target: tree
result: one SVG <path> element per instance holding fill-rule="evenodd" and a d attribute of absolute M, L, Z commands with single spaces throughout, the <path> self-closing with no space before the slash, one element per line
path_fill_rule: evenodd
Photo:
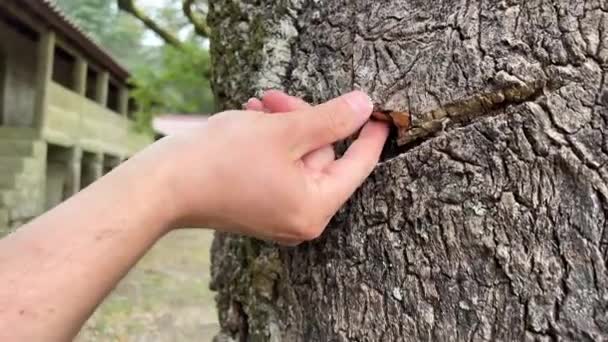
<path fill-rule="evenodd" d="M 213 249 L 213 278 L 222 330 L 216 341 L 377 341 L 604 340 L 608 338 L 608 290 L 606 217 L 608 213 L 607 85 L 604 77 L 608 59 L 606 3 L 598 1 L 556 0 L 471 1 L 467 0 L 416 1 L 400 0 L 271 1 L 219 0 L 210 3 L 209 16 L 214 90 L 222 108 L 234 108 L 265 89 L 279 88 L 317 103 L 357 87 L 368 91 L 381 108 L 411 113 L 410 140 L 393 137 L 380 165 L 347 205 L 335 217 L 321 239 L 293 249 L 231 235 L 217 234 Z"/>
<path fill-rule="evenodd" d="M 209 82 L 208 73 L 210 65 L 208 51 L 196 46 L 194 42 L 187 42 L 179 49 L 172 46 L 164 46 L 162 50 L 162 67 L 152 68 L 147 65 L 141 65 L 134 68 L 135 76 L 133 80 L 135 87 L 133 95 L 137 100 L 139 108 L 139 113 L 137 117 L 137 121 L 140 127 L 145 128 L 149 125 L 154 113 L 212 113 L 215 109 L 215 103 Z"/>
<path fill-rule="evenodd" d="M 149 29 L 154 32 L 169 45 L 179 49 L 185 46 L 176 33 L 169 30 L 143 10 L 137 6 L 136 0 L 116 0 L 119 8 L 125 12 L 129 13 L 139 20 Z M 195 0 L 182 0 L 181 10 L 193 27 L 195 32 L 202 37 L 208 37 L 209 31 L 204 12 L 207 5 L 206 2 Z M 171 9 L 170 3 L 168 8 Z"/>

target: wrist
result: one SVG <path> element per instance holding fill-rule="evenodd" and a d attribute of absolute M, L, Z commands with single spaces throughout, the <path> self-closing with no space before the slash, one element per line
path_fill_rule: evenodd
<path fill-rule="evenodd" d="M 183 207 L 180 202 L 181 200 L 177 188 L 176 178 L 177 174 L 174 169 L 174 166 L 170 163 L 160 162 L 150 166 L 145 173 L 146 175 L 146 185 L 149 190 L 146 192 L 144 200 L 150 202 L 150 215 L 154 216 L 156 221 L 161 224 L 161 229 L 164 234 L 181 227 L 179 222 L 182 215 Z"/>
<path fill-rule="evenodd" d="M 192 151 L 186 146 L 193 144 L 178 136 L 171 136 L 164 139 L 151 146 L 149 150 L 141 154 L 149 165 L 145 169 L 148 187 L 152 189 L 149 195 L 157 198 L 154 202 L 159 220 L 163 222 L 167 232 L 175 229 L 186 228 L 209 227 L 209 221 L 206 214 L 208 196 L 200 196 L 204 188 L 206 193 L 209 193 L 208 183 L 210 167 L 209 163 L 191 163 Z M 205 153 L 201 147 L 197 152 L 199 156 Z"/>
<path fill-rule="evenodd" d="M 173 175 L 170 163 L 163 162 L 163 158 L 157 158 L 156 145 L 152 146 L 136 155 L 116 170 L 117 174 L 114 178 L 118 184 L 114 184 L 115 188 L 126 190 L 125 195 L 131 204 L 131 212 L 146 221 L 143 229 L 153 230 L 159 237 L 175 228 L 179 215 L 172 179 Z"/>

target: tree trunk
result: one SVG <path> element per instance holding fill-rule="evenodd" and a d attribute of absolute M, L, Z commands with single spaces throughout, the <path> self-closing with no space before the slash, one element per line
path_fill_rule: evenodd
<path fill-rule="evenodd" d="M 321 239 L 295 248 L 282 248 L 245 238 L 218 233 L 213 248 L 213 278 L 222 330 L 216 341 L 381 341 L 608 340 L 608 290 L 606 218 L 608 213 L 608 143 L 606 131 L 608 116 L 608 89 L 604 78 L 608 57 L 608 5 L 605 1 L 559 0 L 390 0 L 215 0 L 210 7 L 215 92 L 224 108 L 237 108 L 249 97 L 269 88 L 282 89 L 316 103 L 357 88 L 367 91 L 382 108 L 412 112 L 414 129 L 436 121 L 440 127 L 404 146 L 388 148 L 381 165 L 334 219 Z M 490 99 L 473 105 L 465 100 L 481 97 Z M 533 91 L 516 93 L 522 86 Z"/>

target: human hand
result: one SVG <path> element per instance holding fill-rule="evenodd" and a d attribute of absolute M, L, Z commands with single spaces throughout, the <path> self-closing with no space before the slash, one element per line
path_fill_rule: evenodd
<path fill-rule="evenodd" d="M 211 227 L 223 231 L 243 234 L 286 244 L 295 244 L 318 237 L 334 214 L 362 183 L 375 167 L 388 134 L 388 127 L 384 123 L 369 121 L 373 106 L 368 96 L 361 92 L 356 91 L 315 107 L 310 106 L 299 99 L 277 92 L 270 92 L 261 100 L 250 100 L 247 111 L 229 111 L 215 115 L 203 126 L 163 139 L 155 149 L 163 156 L 174 212 L 175 224 L 179 226 Z M 359 136 L 342 158 L 336 160 L 330 144 L 350 136 L 363 126 Z M 269 115 L 263 111 L 283 113 L 279 115 Z"/>
<path fill-rule="evenodd" d="M 245 110 L 264 112 L 272 114 L 293 112 L 299 110 L 305 110 L 312 106 L 298 97 L 290 96 L 281 91 L 269 90 L 263 94 L 262 99 L 252 98 L 243 106 Z M 332 144 L 328 144 L 304 156 L 302 159 L 305 165 L 312 169 L 320 171 L 329 166 L 335 159 L 335 152 Z"/>

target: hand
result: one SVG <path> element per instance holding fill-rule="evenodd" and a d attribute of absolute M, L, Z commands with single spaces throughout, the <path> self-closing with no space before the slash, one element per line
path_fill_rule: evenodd
<path fill-rule="evenodd" d="M 175 216 L 176 225 L 208 227 L 288 244 L 295 244 L 318 237 L 334 214 L 362 183 L 375 167 L 388 134 L 388 128 L 384 123 L 369 121 L 373 106 L 368 96 L 361 92 L 353 92 L 318 106 L 312 107 L 300 100 L 278 92 L 270 92 L 261 100 L 250 100 L 247 111 L 230 111 L 214 115 L 205 125 L 181 134 L 166 138 L 155 149 L 164 156 Z M 353 134 L 363 126 L 359 136 L 342 158 L 336 160 L 330 145 Z M 262 111 L 283 112 L 279 115 L 268 115 Z"/>
<path fill-rule="evenodd" d="M 245 110 L 264 112 L 273 114 L 280 113 L 286 113 L 301 110 L 309 109 L 311 105 L 299 98 L 288 95 L 280 91 L 270 90 L 265 93 L 261 100 L 254 98 L 250 99 L 244 106 Z M 329 144 L 304 156 L 302 159 L 305 165 L 315 170 L 322 170 L 335 161 L 335 152 L 332 144 Z"/>

